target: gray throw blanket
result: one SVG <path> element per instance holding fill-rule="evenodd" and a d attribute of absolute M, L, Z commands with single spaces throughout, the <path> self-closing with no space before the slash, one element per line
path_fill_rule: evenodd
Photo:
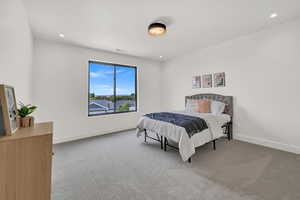
<path fill-rule="evenodd" d="M 208 128 L 208 127 L 204 119 L 197 117 L 186 115 L 174 113 L 165 112 L 161 112 L 159 113 L 154 113 L 146 114 L 145 116 L 152 119 L 157 120 L 163 121 L 169 123 L 185 128 L 186 131 L 189 137 L 191 137 L 195 134 L 200 132 Z"/>

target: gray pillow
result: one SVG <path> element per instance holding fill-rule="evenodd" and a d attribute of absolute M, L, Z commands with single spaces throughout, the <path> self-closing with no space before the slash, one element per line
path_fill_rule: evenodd
<path fill-rule="evenodd" d="M 193 113 L 197 112 L 198 108 L 198 101 L 193 99 L 187 99 L 185 110 L 186 112 L 190 112 Z"/>
<path fill-rule="evenodd" d="M 226 105 L 225 103 L 218 101 L 211 101 L 211 113 L 214 114 L 219 115 L 223 113 Z"/>

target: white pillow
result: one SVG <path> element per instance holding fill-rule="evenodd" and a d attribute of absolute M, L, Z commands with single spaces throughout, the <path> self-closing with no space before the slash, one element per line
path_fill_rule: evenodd
<path fill-rule="evenodd" d="M 186 112 L 190 112 L 193 113 L 198 112 L 198 100 L 191 99 L 187 99 L 185 110 Z"/>
<path fill-rule="evenodd" d="M 211 101 L 211 113 L 214 114 L 218 115 L 223 113 L 225 108 L 226 104 L 219 101 Z"/>

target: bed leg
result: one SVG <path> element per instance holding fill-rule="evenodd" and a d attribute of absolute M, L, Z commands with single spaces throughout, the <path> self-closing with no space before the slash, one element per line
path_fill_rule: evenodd
<path fill-rule="evenodd" d="M 230 141 L 231 139 L 231 135 L 230 124 L 228 122 L 227 127 L 228 140 Z"/>
<path fill-rule="evenodd" d="M 167 151 L 167 139 L 168 138 L 164 137 L 164 151 Z"/>
<path fill-rule="evenodd" d="M 232 133 L 233 129 L 232 123 L 230 123 L 229 126 L 229 130 L 230 140 L 234 139 L 233 138 L 233 131 Z"/>
<path fill-rule="evenodd" d="M 191 163 L 191 156 L 188 160 L 189 163 Z"/>
<path fill-rule="evenodd" d="M 144 130 L 144 134 L 145 132 L 144 137 L 144 141 L 146 144 L 147 140 L 147 132 L 145 128 Z"/>
<path fill-rule="evenodd" d="M 227 131 L 228 141 L 232 140 L 231 139 L 230 132 L 228 131 L 229 127 L 228 125 L 227 127 Z"/>
<path fill-rule="evenodd" d="M 216 140 L 213 140 L 213 149 L 216 150 Z"/>
<path fill-rule="evenodd" d="M 161 149 L 163 149 L 163 136 L 160 136 L 160 139 Z"/>
<path fill-rule="evenodd" d="M 228 139 L 229 141 L 233 139 L 232 128 L 232 122 L 228 122 L 226 126 L 226 131 L 228 135 Z"/>

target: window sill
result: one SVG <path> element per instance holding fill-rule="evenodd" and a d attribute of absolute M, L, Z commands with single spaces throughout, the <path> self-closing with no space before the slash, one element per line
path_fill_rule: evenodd
<path fill-rule="evenodd" d="M 133 113 L 137 113 L 137 110 L 133 111 L 119 112 L 107 113 L 97 114 L 88 114 L 88 117 L 105 116 L 106 116 L 118 114 L 124 114 Z"/>

